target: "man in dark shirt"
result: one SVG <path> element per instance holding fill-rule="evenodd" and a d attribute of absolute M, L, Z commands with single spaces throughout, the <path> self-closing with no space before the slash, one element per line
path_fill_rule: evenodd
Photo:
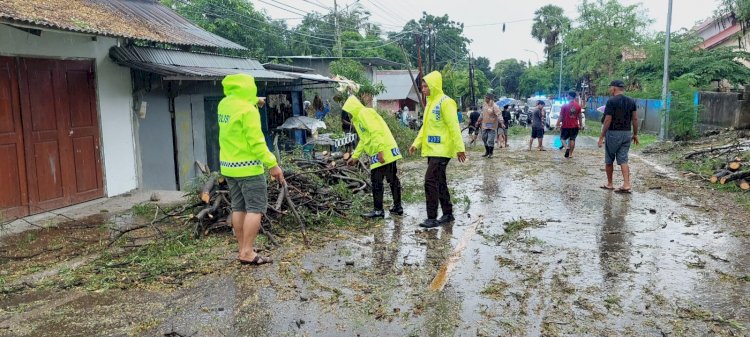
<path fill-rule="evenodd" d="M 538 150 L 541 151 L 545 151 L 545 150 L 542 144 L 543 141 L 544 131 L 545 110 L 544 112 L 545 101 L 539 100 L 536 105 L 536 109 L 531 112 L 531 123 L 532 127 L 531 138 L 529 144 L 529 152 L 532 148 L 534 139 L 538 139 Z"/>
<path fill-rule="evenodd" d="M 510 105 L 504 105 L 502 112 L 502 117 L 504 124 L 504 128 L 498 129 L 498 133 L 499 143 L 501 144 L 501 148 L 508 148 L 508 130 L 511 117 L 510 109 Z"/>
<path fill-rule="evenodd" d="M 478 110 L 476 106 L 472 106 L 469 114 L 469 118 L 468 131 L 471 138 L 470 145 L 474 144 L 478 136 L 480 128 L 476 126 L 481 114 Z"/>
<path fill-rule="evenodd" d="M 624 89 L 624 84 L 621 80 L 616 80 L 611 82 L 609 89 L 611 97 L 606 104 L 604 124 L 598 141 L 598 145 L 601 149 L 606 137 L 605 158 L 605 166 L 607 178 L 607 184 L 600 187 L 609 190 L 614 190 L 613 180 L 614 162 L 616 160 L 622 171 L 623 179 L 623 185 L 614 191 L 618 193 L 630 193 L 631 189 L 630 172 L 628 162 L 628 154 L 631 141 L 637 145 L 639 144 L 638 133 L 638 120 L 635 101 L 627 96 L 623 95 Z"/>

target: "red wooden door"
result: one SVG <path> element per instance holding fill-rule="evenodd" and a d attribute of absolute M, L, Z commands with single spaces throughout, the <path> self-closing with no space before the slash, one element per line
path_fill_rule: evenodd
<path fill-rule="evenodd" d="M 18 82 L 16 64 L 16 60 L 8 57 L 0 57 L 0 184 L 2 188 L 0 192 L 0 221 L 29 214 L 25 159 L 24 152 L 23 133 L 20 110 L 20 104 L 18 100 Z"/>
<path fill-rule="evenodd" d="M 64 191 L 65 185 L 64 181 L 63 166 L 71 164 L 62 162 L 68 159 L 67 152 L 60 140 L 64 137 L 64 124 L 58 111 L 63 103 L 64 90 L 60 85 L 57 61 L 40 59 L 21 59 L 19 63 L 19 81 L 26 152 L 26 157 L 29 191 L 29 205 L 31 213 L 36 213 L 46 210 L 63 207 L 67 204 Z"/>
<path fill-rule="evenodd" d="M 99 150 L 99 134 L 93 82 L 93 67 L 91 61 L 71 61 L 21 58 L 18 63 L 19 71 L 19 90 L 23 125 L 30 214 L 62 207 L 103 196 L 103 188 Z"/>
<path fill-rule="evenodd" d="M 91 61 L 65 61 L 61 64 L 65 82 L 67 104 L 61 108 L 61 112 L 64 116 L 63 120 L 66 124 L 67 137 L 62 140 L 67 148 L 72 152 L 72 167 L 64 168 L 64 172 L 70 173 L 68 180 L 73 182 L 66 191 L 70 198 L 70 203 L 78 203 L 103 196 L 103 182 L 99 138 L 99 125 L 97 115 L 93 65 Z"/>

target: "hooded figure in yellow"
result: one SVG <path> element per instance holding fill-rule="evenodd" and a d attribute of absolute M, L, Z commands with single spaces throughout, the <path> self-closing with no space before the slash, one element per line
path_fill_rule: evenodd
<path fill-rule="evenodd" d="M 427 219 L 419 225 L 426 228 L 432 228 L 455 220 L 448 190 L 446 173 L 447 165 L 451 158 L 458 158 L 460 162 L 465 161 L 465 149 L 458 119 L 458 114 L 456 102 L 442 92 L 442 77 L 439 71 L 434 71 L 424 76 L 421 88 L 423 95 L 427 97 L 422 126 L 414 142 L 409 150 L 411 154 L 420 149 L 423 157 L 428 157 L 428 165 L 424 184 L 426 197 Z M 438 221 L 437 216 L 438 203 L 444 213 Z"/>
<path fill-rule="evenodd" d="M 374 210 L 369 213 L 362 215 L 367 218 L 384 218 L 383 202 L 384 188 L 383 179 L 388 180 L 395 205 L 389 210 L 394 214 L 403 215 L 403 209 L 401 203 L 401 186 L 397 174 L 396 162 L 402 158 L 398 145 L 385 121 L 374 109 L 365 107 L 355 96 L 350 96 L 343 105 L 342 109 L 351 115 L 353 124 L 360 140 L 350 160 L 351 165 L 364 153 L 370 157 L 371 179 L 373 190 Z"/>
<path fill-rule="evenodd" d="M 218 115 L 220 155 L 220 169 L 229 186 L 232 206 L 232 222 L 239 244 L 239 260 L 242 264 L 259 265 L 273 262 L 270 258 L 262 256 L 254 252 L 253 247 L 261 222 L 261 218 L 267 208 L 267 184 L 263 166 L 269 169 L 269 174 L 276 180 L 284 184 L 284 177 L 275 157 L 267 147 L 262 129 L 259 111 L 256 105 L 260 104 L 257 94 L 257 88 L 252 76 L 245 74 L 227 75 L 222 82 L 225 96 L 218 105 Z"/>

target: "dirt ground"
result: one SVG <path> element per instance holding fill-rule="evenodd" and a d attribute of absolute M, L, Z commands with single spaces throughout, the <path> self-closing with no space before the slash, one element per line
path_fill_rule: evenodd
<path fill-rule="evenodd" d="M 421 181 L 426 164 L 421 160 L 404 163 L 399 167 L 407 202 L 405 215 L 378 222 L 353 221 L 348 228 L 319 230 L 310 248 L 303 247 L 298 237 L 290 236 L 268 253 L 277 261 L 272 266 L 242 267 L 234 260 L 236 245 L 228 233 L 218 235 L 187 251 L 174 247 L 182 262 L 156 268 L 144 260 L 124 257 L 117 261 L 118 250 L 105 253 L 115 261 L 98 265 L 85 258 L 104 250 L 107 236 L 95 225 L 111 220 L 97 219 L 82 222 L 86 228 L 48 230 L 30 238 L 28 232 L 1 241 L 0 254 L 18 256 L 34 253 L 44 246 L 43 254 L 17 259 L 0 258 L 0 336 L 750 336 L 750 213 L 724 194 L 706 189 L 704 183 L 688 179 L 667 166 L 662 155 L 632 155 L 634 193 L 625 196 L 598 188 L 604 180 L 603 155 L 592 138 L 583 137 L 574 159 L 565 159 L 560 151 L 525 151 L 525 138 L 512 138 L 510 149 L 495 151 L 495 159 L 480 159 L 480 145 L 474 148 L 467 163 L 451 162 L 448 175 L 455 206 L 456 223 L 432 230 L 421 230 L 417 225 L 425 214 Z M 129 267 L 104 288 L 91 281 L 123 263 Z M 71 241 L 53 242 L 73 231 L 82 232 L 80 247 L 71 251 Z M 93 275 L 66 282 L 67 272 L 82 268 Z M 173 259 L 156 254 L 154 259 Z"/>

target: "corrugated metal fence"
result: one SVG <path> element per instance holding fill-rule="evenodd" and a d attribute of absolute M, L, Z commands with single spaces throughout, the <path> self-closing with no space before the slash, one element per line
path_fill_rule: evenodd
<path fill-rule="evenodd" d="M 650 133 L 658 133 L 661 125 L 661 117 L 660 117 L 662 106 L 661 100 L 655 99 L 635 99 L 641 130 Z M 591 96 L 586 103 L 586 117 L 595 119 L 596 120 L 601 120 L 603 114 L 596 110 L 598 108 L 605 105 L 609 98 L 605 96 Z"/>

